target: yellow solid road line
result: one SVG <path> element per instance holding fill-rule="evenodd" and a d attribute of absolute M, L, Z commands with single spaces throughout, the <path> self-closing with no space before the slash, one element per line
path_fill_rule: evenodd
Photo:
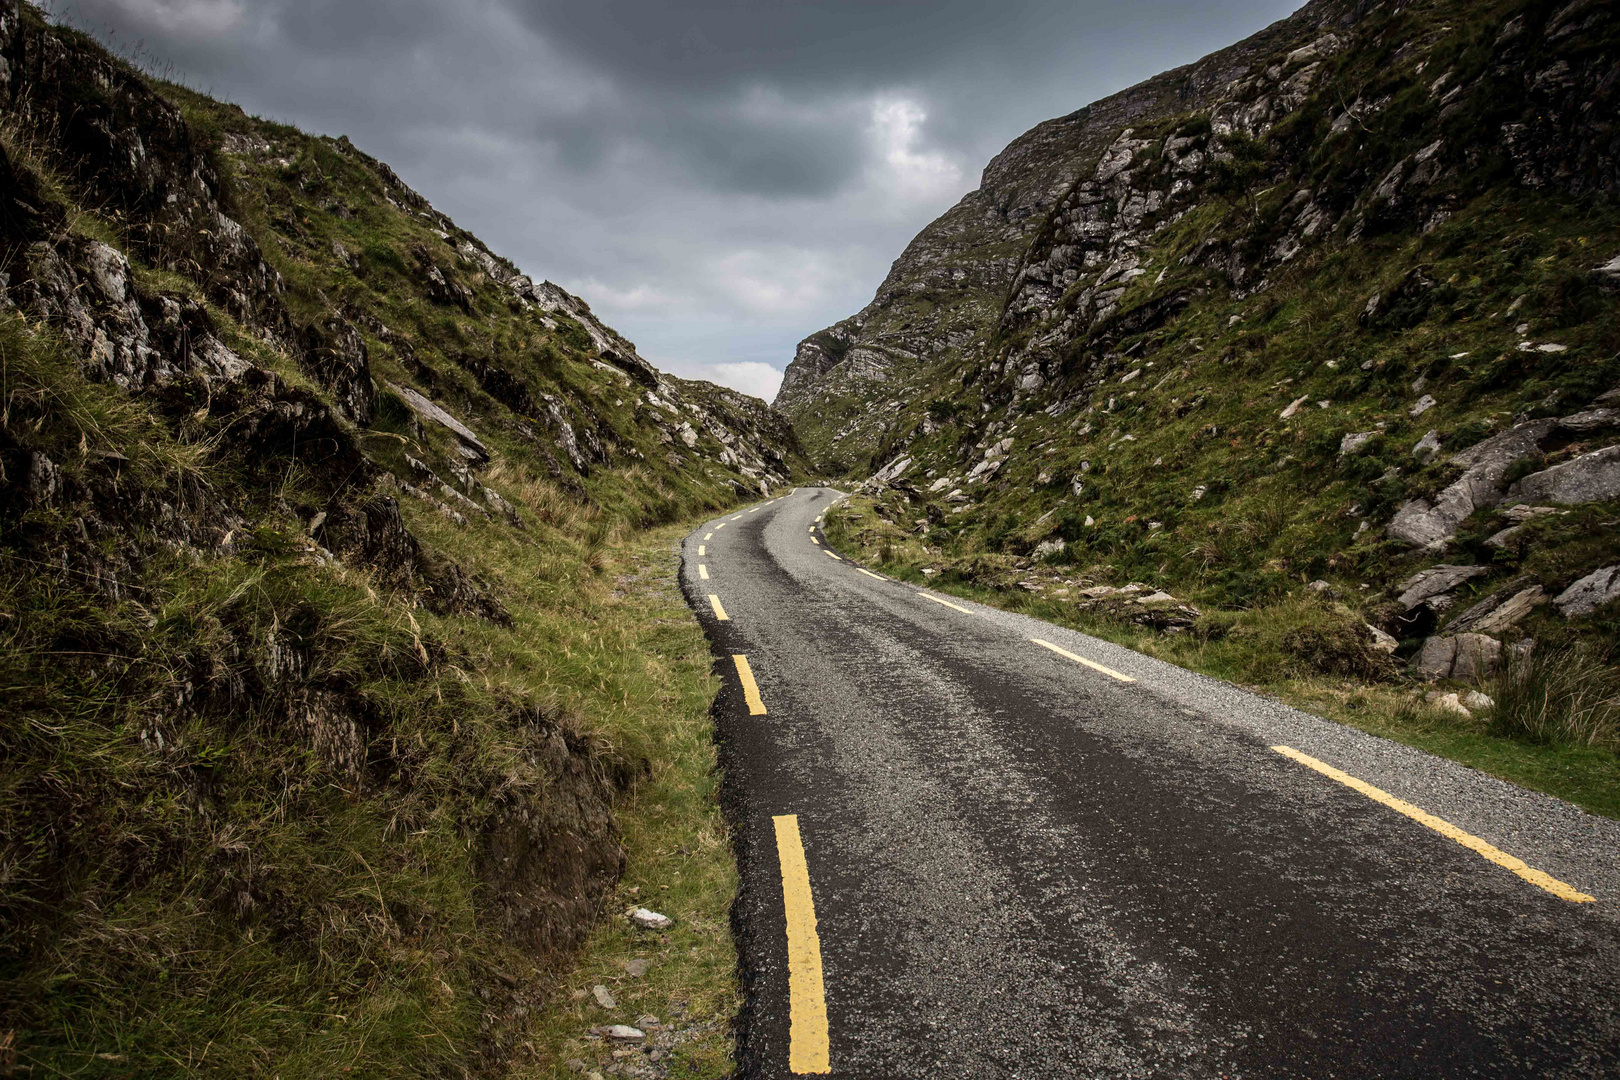
<path fill-rule="evenodd" d="M 824 1074 L 830 1072 L 829 1039 L 817 924 L 807 865 L 796 815 L 773 816 L 782 881 L 786 924 L 790 1017 L 789 1070 L 795 1074 Z"/>
<path fill-rule="evenodd" d="M 700 544 L 698 551 L 698 555 L 701 557 L 706 554 L 706 550 L 704 545 Z"/>
<path fill-rule="evenodd" d="M 1527 881 L 1564 900 L 1578 903 L 1595 902 L 1594 897 L 1527 865 L 1521 860 L 1435 816 L 1380 789 L 1284 744 L 1270 747 L 1276 752 L 1341 783 L 1447 837 Z"/>
<path fill-rule="evenodd" d="M 721 604 L 718 596 L 714 594 L 709 594 L 708 597 L 716 619 L 720 621 L 729 621 L 729 617 L 726 613 Z"/>
<path fill-rule="evenodd" d="M 699 564 L 698 568 L 700 579 L 705 580 L 709 580 L 709 574 L 706 565 L 702 564 Z"/>
<path fill-rule="evenodd" d="M 1068 651 L 1042 639 L 1029 639 L 1034 643 L 1076 662 L 1105 674 L 1121 682 L 1132 683 L 1137 680 L 1105 666 Z"/>
<path fill-rule="evenodd" d="M 733 653 L 733 659 L 749 710 L 751 715 L 766 715 L 767 711 L 762 699 L 746 655 Z"/>
<path fill-rule="evenodd" d="M 880 580 L 888 580 L 881 576 L 863 568 L 857 568 L 859 572 L 873 578 Z"/>
<path fill-rule="evenodd" d="M 952 608 L 965 614 L 973 614 L 970 610 L 945 600 L 941 599 L 919 589 L 917 594 L 936 603 Z"/>

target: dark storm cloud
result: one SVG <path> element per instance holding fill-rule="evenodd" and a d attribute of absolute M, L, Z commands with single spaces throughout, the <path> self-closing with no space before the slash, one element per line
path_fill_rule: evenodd
<path fill-rule="evenodd" d="M 681 374 L 712 376 L 764 394 L 798 338 L 859 309 L 913 233 L 973 186 L 985 161 L 1024 129 L 1248 34 L 1290 10 L 1289 0 L 1024 0 L 826 0 L 816 3 L 678 0 L 56 0 L 55 12 L 153 65 L 171 64 L 173 76 L 264 115 L 328 134 L 344 134 L 389 163 L 434 203 L 531 273 L 577 290 L 656 362 Z"/>

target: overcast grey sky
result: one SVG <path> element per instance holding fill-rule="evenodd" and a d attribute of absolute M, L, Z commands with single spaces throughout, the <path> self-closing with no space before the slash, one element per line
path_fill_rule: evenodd
<path fill-rule="evenodd" d="M 421 194 L 530 274 L 575 291 L 658 366 L 682 376 L 709 378 L 770 399 L 798 339 L 862 308 L 902 248 L 920 228 L 974 187 L 987 160 L 1027 128 L 1246 36 L 1298 6 L 1291 0 L 833 0 L 817 3 L 691 0 L 54 0 L 49 8 L 121 49 L 173 64 L 175 77 L 262 116 L 351 140 L 389 163 Z"/>

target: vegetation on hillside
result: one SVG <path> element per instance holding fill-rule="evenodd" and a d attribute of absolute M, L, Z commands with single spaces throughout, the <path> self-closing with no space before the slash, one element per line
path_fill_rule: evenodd
<path fill-rule="evenodd" d="M 667 1018 L 647 1043 L 676 1075 L 723 1075 L 729 1067 L 734 951 L 725 923 L 735 869 L 714 792 L 709 651 L 674 588 L 676 523 L 759 495 L 794 470 L 791 430 L 760 404 L 728 390 L 662 376 L 574 296 L 524 277 L 348 142 L 309 136 L 145 76 L 27 5 L 0 4 L 0 53 L 9 76 L 0 118 L 0 264 L 0 995 L 0 1072 L 36 1075 L 421 1075 L 550 1071 L 588 1023 L 635 1022 L 637 1013 L 578 1016 L 569 966 L 640 954 L 652 962 L 623 1005 Z M 669 931 L 629 931 L 622 904 L 639 893 L 675 917 Z"/>

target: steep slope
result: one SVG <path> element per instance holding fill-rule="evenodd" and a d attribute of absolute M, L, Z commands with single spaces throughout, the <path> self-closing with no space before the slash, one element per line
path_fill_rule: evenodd
<path fill-rule="evenodd" d="M 836 470 L 871 468 L 910 393 L 984 361 L 1008 291 L 1031 239 L 1079 176 L 1116 137 L 1121 127 L 1138 119 L 1189 111 L 1214 102 L 1239 75 L 1319 36 L 1325 28 L 1352 18 L 1353 4 L 1316 0 L 1295 14 L 1238 44 L 1038 126 L 1012 142 L 984 168 L 979 187 L 917 235 L 898 258 L 870 304 L 856 315 L 804 339 L 788 367 L 775 404 L 792 418 L 809 454 L 821 465 Z"/>
<path fill-rule="evenodd" d="M 781 416 L 741 394 L 660 374 L 573 295 L 523 276 L 345 139 L 314 138 L 142 75 L 29 6 L 3 0 L 0 24 L 0 779 L 0 1070 L 146 1076 L 176 1070 L 309 1076 L 499 1072 L 521 1046 L 554 967 L 583 940 L 625 867 L 614 806 L 654 769 L 674 727 L 699 731 L 708 662 L 695 626 L 671 630 L 632 574 L 611 575 L 636 532 L 768 492 L 796 468 L 793 434 Z"/>
<path fill-rule="evenodd" d="M 1340 595 L 1320 616 L 1358 628 L 1363 615 L 1399 640 L 1424 676 L 1480 678 L 1533 638 L 1550 646 L 1585 641 L 1613 662 L 1620 590 L 1620 413 L 1619 208 L 1620 22 L 1613 7 L 1593 1 L 1309 5 L 1203 86 L 1095 130 L 1069 184 L 1030 233 L 992 324 L 939 322 L 905 351 L 944 359 L 905 369 L 902 393 L 813 378 L 815 350 L 785 401 L 815 453 L 833 444 L 846 394 L 869 393 L 875 426 L 850 430 L 887 495 L 890 548 L 985 581 L 1044 589 L 1094 586 L 1103 592 L 1073 599 L 1181 629 L 1198 615 L 1146 615 L 1134 596 L 1103 601 L 1106 590 L 1142 580 L 1210 607 L 1259 610 L 1305 596 Z M 895 333 L 894 299 L 950 274 L 947 261 L 892 276 L 867 323 Z M 1328 668 L 1378 672 L 1373 639 L 1363 638 L 1360 658 L 1319 657 Z M 1619 739 L 1610 707 L 1603 742 Z"/>

